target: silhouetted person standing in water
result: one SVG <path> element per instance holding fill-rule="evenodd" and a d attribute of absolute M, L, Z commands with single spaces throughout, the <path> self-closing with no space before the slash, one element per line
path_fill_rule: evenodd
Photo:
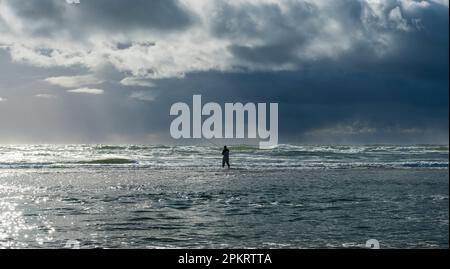
<path fill-rule="evenodd" d="M 229 159 L 229 150 L 226 145 L 225 147 L 224 145 L 224 148 L 222 152 L 223 158 L 222 163 L 222 167 L 226 167 L 225 166 L 226 163 L 229 169 L 230 168 Z"/>

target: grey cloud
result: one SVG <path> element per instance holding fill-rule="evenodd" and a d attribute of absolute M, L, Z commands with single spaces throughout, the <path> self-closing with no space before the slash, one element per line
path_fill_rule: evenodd
<path fill-rule="evenodd" d="M 133 30 L 135 27 L 142 28 L 146 27 L 151 28 L 168 30 L 184 28 L 192 23 L 193 19 L 190 13 L 185 9 L 175 0 L 154 0 L 150 1 L 144 0 L 131 0 L 127 1 L 117 0 L 98 0 L 94 1 L 85 1 L 80 4 L 77 12 L 80 18 L 86 19 L 88 23 L 93 25 L 93 27 L 98 27 L 102 29 L 127 30 Z"/>
<path fill-rule="evenodd" d="M 218 10 L 218 15 L 211 20 L 211 31 L 216 37 L 234 40 L 234 44 L 229 46 L 229 50 L 242 64 L 249 65 L 253 64 L 257 66 L 290 64 L 299 68 L 312 62 L 330 57 L 336 59 L 343 58 L 342 63 L 351 57 L 359 58 L 367 63 L 378 61 L 388 63 L 395 67 L 406 63 L 424 61 L 424 54 L 418 54 L 425 49 L 431 49 L 425 56 L 440 55 L 448 49 L 447 33 L 448 29 L 448 22 L 447 9 L 434 2 L 419 2 L 394 0 L 388 1 L 380 1 L 378 6 L 362 1 L 335 1 L 319 8 L 314 2 L 283 1 L 287 7 L 283 12 L 279 5 L 271 4 L 252 5 L 250 4 L 242 6 L 230 4 L 222 4 Z M 441 60 L 440 56 L 432 60 Z M 318 52 L 322 46 L 324 50 Z M 410 58 L 415 54 L 414 60 Z M 326 31 L 329 26 L 331 31 Z"/>
<path fill-rule="evenodd" d="M 45 28 L 53 23 L 55 27 L 47 29 L 53 39 L 68 43 L 64 48 L 50 42 L 45 47 L 37 40 L 15 34 L 4 39 L 13 41 L 11 52 L 15 60 L 43 66 L 62 66 L 83 65 L 93 70 L 109 62 L 119 70 L 130 73 L 134 76 L 146 76 L 152 78 L 183 77 L 186 73 L 216 70 L 227 71 L 247 70 L 252 71 L 275 71 L 300 69 L 315 62 L 330 59 L 336 60 L 353 58 L 360 58 L 369 63 L 378 61 L 395 63 L 403 55 L 410 59 L 411 52 L 404 52 L 421 45 L 429 48 L 435 43 L 447 43 L 438 32 L 448 29 L 448 19 L 445 8 L 434 2 L 403 0 L 369 1 L 297 1 L 289 0 L 276 2 L 260 1 L 219 2 L 203 1 L 133 1 L 107 0 L 84 1 L 76 5 L 68 5 L 64 1 L 44 0 L 43 5 L 34 11 L 33 6 L 41 2 L 6 1 L 32 29 Z M 172 30 L 179 30 L 178 35 L 167 36 Z M 199 9 L 193 7 L 200 4 L 204 5 Z M 407 59 L 399 65 L 412 61 Z M 446 46 L 440 46 L 441 51 Z"/>
<path fill-rule="evenodd" d="M 235 5 L 231 2 L 219 2 L 214 9 L 215 15 L 210 18 L 210 28 L 213 34 L 219 37 L 238 40 L 248 38 L 266 39 L 271 38 L 275 39 L 289 35 L 296 34 L 299 29 L 310 29 L 314 25 L 315 17 L 318 13 L 318 11 L 314 4 L 303 1 L 284 1 L 283 3 L 287 4 L 287 9 L 284 13 L 278 4 L 269 3 Z"/>
<path fill-rule="evenodd" d="M 156 45 L 156 43 L 154 42 L 149 41 L 141 42 L 135 42 L 127 41 L 125 42 L 119 42 L 116 44 L 116 48 L 119 50 L 125 50 L 130 48 L 134 46 L 151 47 Z"/>
<path fill-rule="evenodd" d="M 107 137 L 113 136 L 127 142 L 145 142 L 149 134 L 158 136 L 166 142 L 171 118 L 168 114 L 171 104 L 181 101 L 190 103 L 193 94 L 202 94 L 205 102 L 278 102 L 280 110 L 280 142 L 361 143 L 448 143 L 448 7 L 434 2 L 399 0 L 373 1 L 280 1 L 275 4 L 271 1 L 192 1 L 190 7 L 187 0 L 162 2 L 142 1 L 82 1 L 79 6 L 66 6 L 63 1 L 41 1 L 55 7 L 44 10 L 38 9 L 34 15 L 31 7 L 40 1 L 6 1 L 21 12 L 21 18 L 31 25 L 31 17 L 36 23 L 30 29 L 31 35 L 4 32 L 17 39 L 7 40 L 20 48 L 0 51 L 0 96 L 9 101 L 0 103 L 0 139 L 28 135 L 30 140 L 42 138 L 47 142 L 64 140 L 74 142 L 106 142 Z M 104 83 L 78 84 L 64 90 L 61 85 L 83 74 L 89 74 Z M 20 45 L 36 50 L 52 62 L 41 69 Z M 68 93 L 67 89 L 93 93 L 92 89 L 103 89 L 105 94 L 98 96 Z M 48 49 L 32 39 L 34 35 L 49 36 L 50 43 Z M 163 18 L 146 18 L 143 12 L 165 14 L 170 22 L 166 26 Z M 63 82 L 52 85 L 43 81 L 50 77 L 64 77 Z M 68 44 L 62 31 L 81 39 Z M 91 46 L 80 45 L 89 36 L 98 42 Z M 81 56 L 70 64 L 66 64 L 76 52 Z M 52 100 L 43 97 L 57 94 L 58 99 Z M 100 8 L 107 3 L 117 3 L 110 7 Z M 138 32 L 150 28 L 151 34 Z M 5 27 L 0 21 L 0 31 L 5 31 Z M 194 8 L 200 2 L 201 8 Z M 59 54 L 65 48 L 68 52 Z"/>
<path fill-rule="evenodd" d="M 177 0 L 154 0 L 150 1 L 142 0 L 130 0 L 126 1 L 118 0 L 105 0 L 83 1 L 79 4 L 69 4 L 64 1 L 54 0 L 41 0 L 37 1 L 19 0 L 3 0 L 18 16 L 28 22 L 29 26 L 26 30 L 32 34 L 45 36 L 49 35 L 57 38 L 60 34 L 71 34 L 73 38 L 82 38 L 92 31 L 109 32 L 121 32 L 125 34 L 129 31 L 144 30 L 154 29 L 164 31 L 183 29 L 193 23 L 194 19 L 191 13 L 180 5 Z"/>
<path fill-rule="evenodd" d="M 280 44 L 268 45 L 256 46 L 252 47 L 248 46 L 234 45 L 230 46 L 229 49 L 236 58 L 244 60 L 252 63 L 265 64 L 272 64 L 279 65 L 291 63 L 296 63 L 294 54 L 295 52 L 295 44 L 288 44 L 282 43 Z"/>
<path fill-rule="evenodd" d="M 131 42 L 120 42 L 118 43 L 117 44 L 117 49 L 120 50 L 128 49 L 128 48 L 132 47 L 133 43 Z"/>

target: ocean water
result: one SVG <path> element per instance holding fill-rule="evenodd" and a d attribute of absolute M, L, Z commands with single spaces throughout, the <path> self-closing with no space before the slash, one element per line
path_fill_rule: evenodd
<path fill-rule="evenodd" d="M 90 145 L 0 145 L 0 248 L 61 248 L 74 241 L 82 248 L 345 248 L 364 247 L 367 240 L 378 239 L 381 248 L 449 248 L 449 147 L 440 145 L 397 146 L 393 145 L 341 146 L 326 145 L 310 146 L 281 145 L 273 149 L 263 150 L 248 146 L 230 146 L 231 170 L 221 168 L 221 148 L 201 146 Z"/>

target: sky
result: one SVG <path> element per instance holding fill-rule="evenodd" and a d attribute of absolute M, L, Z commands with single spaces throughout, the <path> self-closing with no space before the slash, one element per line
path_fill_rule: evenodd
<path fill-rule="evenodd" d="M 169 114 L 171 105 L 176 102 L 191 103 L 193 94 L 201 94 L 204 102 L 252 102 L 279 103 L 279 142 L 317 144 L 407 144 L 414 143 L 449 144 L 449 0 L 414 1 L 410 0 L 284 0 L 235 0 L 231 1 L 191 0 L 0 0 L 0 144 L 17 143 L 182 143 L 171 139 L 169 128 L 173 118 Z"/>

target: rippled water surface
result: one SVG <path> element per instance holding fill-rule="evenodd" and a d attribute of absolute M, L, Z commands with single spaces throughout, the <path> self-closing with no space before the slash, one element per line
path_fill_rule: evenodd
<path fill-rule="evenodd" d="M 18 146 L 0 146 L 0 247 L 28 248 L 32 247 L 63 248 L 68 240 L 77 240 L 82 248 L 180 248 L 321 248 L 362 247 L 368 239 L 376 238 L 384 248 L 448 248 L 448 211 L 449 199 L 448 146 L 299 146 L 283 145 L 270 150 L 261 150 L 247 146 L 231 147 L 232 170 L 220 169 L 220 149 L 209 147 L 182 147 L 127 145 L 119 146 L 97 145 L 34 145 Z"/>

